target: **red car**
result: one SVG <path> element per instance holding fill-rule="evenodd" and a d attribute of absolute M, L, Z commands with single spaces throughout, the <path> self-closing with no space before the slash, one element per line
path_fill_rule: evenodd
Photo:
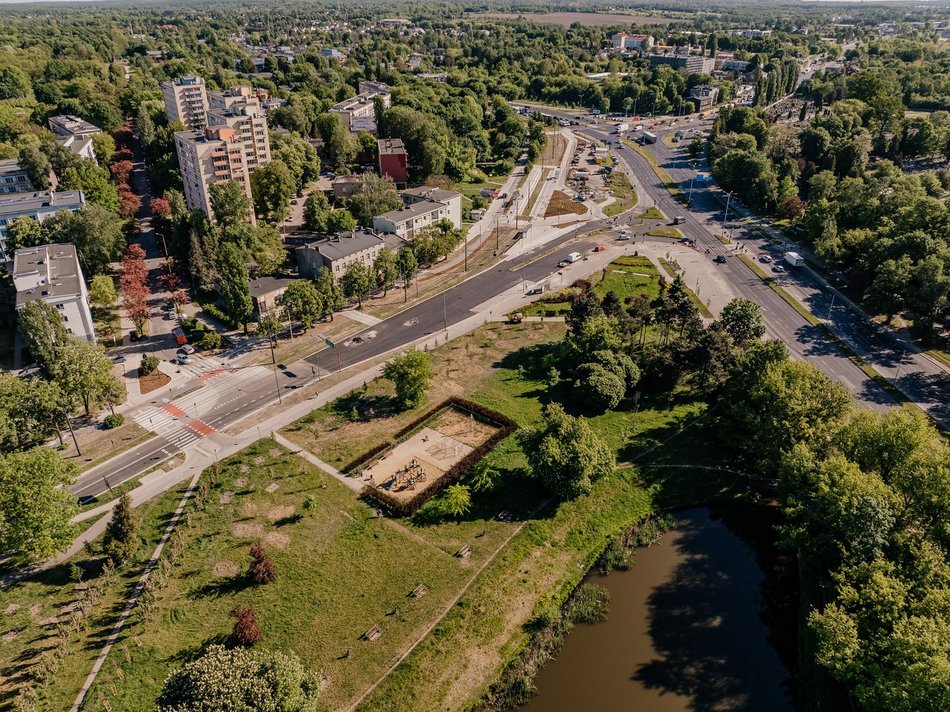
<path fill-rule="evenodd" d="M 601 245 L 597 245 L 599 246 L 594 247 L 592 251 L 595 252 L 600 252 L 605 250 L 605 246 Z"/>

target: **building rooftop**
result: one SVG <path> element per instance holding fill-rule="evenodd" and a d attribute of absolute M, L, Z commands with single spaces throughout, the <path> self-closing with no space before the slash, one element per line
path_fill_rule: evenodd
<path fill-rule="evenodd" d="M 280 275 L 278 276 L 263 276 L 251 281 L 250 284 L 251 296 L 258 298 L 286 288 L 290 283 L 300 278 L 289 276 Z"/>
<path fill-rule="evenodd" d="M 200 77 L 196 76 L 184 76 L 174 79 L 171 84 L 179 86 L 197 86 L 203 84 L 204 80 Z"/>
<path fill-rule="evenodd" d="M 401 191 L 401 195 L 417 199 L 422 199 L 443 202 L 454 198 L 461 195 L 460 193 L 432 186 L 419 186 L 419 187 L 408 189 Z"/>
<path fill-rule="evenodd" d="M 85 204 L 85 200 L 82 191 L 75 190 L 54 192 L 48 190 L 29 193 L 10 194 L 0 197 L 0 216 L 25 214 L 46 209 L 67 208 Z"/>
<path fill-rule="evenodd" d="M 400 223 L 412 218 L 418 217 L 439 209 L 446 208 L 444 203 L 427 199 L 423 199 L 416 202 L 411 203 L 401 208 L 387 212 L 377 217 L 388 220 L 394 223 Z"/>
<path fill-rule="evenodd" d="M 332 237 L 314 241 L 304 244 L 305 248 L 317 250 L 320 254 L 332 261 L 340 260 L 378 245 L 384 245 L 384 239 L 368 230 L 340 234 Z"/>
<path fill-rule="evenodd" d="M 378 139 L 378 151 L 380 155 L 401 155 L 406 153 L 405 147 L 401 139 L 395 138 L 397 139 Z"/>
<path fill-rule="evenodd" d="M 80 135 L 101 133 L 101 129 L 90 123 L 74 115 L 61 115 L 51 117 L 48 119 L 51 129 L 55 132 L 61 134 Z"/>
<path fill-rule="evenodd" d="M 0 159 L 0 176 L 12 174 L 22 173 L 24 169 L 20 165 L 17 159 Z"/>
<path fill-rule="evenodd" d="M 44 298 L 72 296 L 82 294 L 82 278 L 76 250 L 73 244 L 51 244 L 17 250 L 14 256 L 13 276 L 15 284 L 26 282 L 35 285 L 17 292 L 16 307 Z"/>

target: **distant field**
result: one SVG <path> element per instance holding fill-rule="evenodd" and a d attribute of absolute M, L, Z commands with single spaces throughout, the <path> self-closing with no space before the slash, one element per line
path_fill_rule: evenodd
<path fill-rule="evenodd" d="M 498 19 L 517 19 L 522 18 L 540 23 L 561 25 L 566 27 L 576 23 L 585 26 L 600 26 L 622 24 L 655 25 L 664 25 L 672 23 L 676 19 L 656 16 L 646 16 L 619 14 L 558 12 L 546 13 L 517 13 L 496 12 L 492 13 L 465 13 L 469 16 L 478 15 Z"/>

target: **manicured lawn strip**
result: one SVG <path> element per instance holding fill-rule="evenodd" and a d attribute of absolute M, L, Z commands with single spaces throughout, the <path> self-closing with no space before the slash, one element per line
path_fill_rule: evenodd
<path fill-rule="evenodd" d="M 931 348 L 924 351 L 926 355 L 950 369 L 950 354 L 946 351 L 936 348 Z"/>
<path fill-rule="evenodd" d="M 731 245 L 732 241 L 727 237 L 716 232 L 715 236 L 718 241 L 725 245 Z"/>
<path fill-rule="evenodd" d="M 665 215 L 660 209 L 655 206 L 651 206 L 643 212 L 641 216 L 644 219 L 655 219 L 662 220 L 667 219 Z"/>
<path fill-rule="evenodd" d="M 660 237 L 678 239 L 683 237 L 682 233 L 677 228 L 669 227 L 660 226 L 652 229 L 646 232 L 646 235 L 654 237 Z"/>
<path fill-rule="evenodd" d="M 581 203 L 576 201 L 562 191 L 554 190 L 545 211 L 544 217 L 552 217 L 571 214 L 581 215 L 587 212 L 587 208 Z"/>
<path fill-rule="evenodd" d="M 0 611 L 6 611 L 11 606 L 20 606 L 17 611 L 0 619 L 0 634 L 17 631 L 17 636 L 0 644 L 0 696 L 22 684 L 23 664 L 30 665 L 36 663 L 46 650 L 49 656 L 55 644 L 55 623 L 48 620 L 55 615 L 64 620 L 69 617 L 61 612 L 64 608 L 77 599 L 77 592 L 70 578 L 70 565 L 76 563 L 85 570 L 84 580 L 88 581 L 98 576 L 102 563 L 99 557 L 83 552 L 69 561 L 4 588 L 0 588 Z M 57 656 L 60 663 L 48 686 L 37 689 L 41 703 L 39 709 L 60 710 L 69 708 L 91 668 L 105 634 L 113 625 L 163 531 L 169 514 L 173 511 L 186 486 L 166 493 L 137 509 L 143 517 L 142 536 L 143 542 L 134 560 L 115 574 L 113 583 L 105 588 L 103 598 L 92 610 L 85 630 L 71 634 L 66 654 Z M 90 526 L 91 520 L 81 526 Z"/>
<path fill-rule="evenodd" d="M 137 623 L 128 631 L 129 659 L 120 654 L 109 658 L 104 676 L 91 692 L 91 700 L 103 691 L 114 709 L 150 709 L 166 675 L 205 645 L 226 639 L 234 622 L 228 614 L 238 604 L 256 609 L 265 635 L 260 647 L 295 651 L 312 669 L 322 671 L 329 680 L 320 702 L 328 708 L 337 709 L 384 672 L 387 664 L 455 593 L 470 571 L 488 558 L 515 525 L 482 519 L 417 528 L 373 516 L 371 509 L 331 477 L 265 438 L 222 463 L 221 473 L 204 510 L 191 512 L 183 554 L 146 621 Z M 249 544 L 261 538 L 277 566 L 278 581 L 257 587 L 245 580 Z M 376 642 L 360 641 L 361 634 L 378 624 L 384 635 Z M 472 556 L 463 562 L 451 555 L 466 542 L 472 546 Z M 430 592 L 419 599 L 407 598 L 407 593 L 423 582 Z M 301 512 L 302 501 L 312 494 L 318 503 L 314 512 Z M 215 575 L 215 566 L 229 563 L 235 576 Z"/>
<path fill-rule="evenodd" d="M 621 172 L 614 172 L 611 177 L 610 186 L 611 193 L 616 200 L 604 208 L 603 213 L 608 216 L 612 216 L 628 210 L 636 206 L 638 202 L 638 197 L 629 180 L 625 173 Z"/>

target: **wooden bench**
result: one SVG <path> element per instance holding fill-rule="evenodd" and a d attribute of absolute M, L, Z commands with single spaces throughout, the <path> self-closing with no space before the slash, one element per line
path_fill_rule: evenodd
<path fill-rule="evenodd" d="M 372 627 L 363 634 L 363 638 L 368 641 L 374 641 L 378 640 L 381 636 L 381 629 L 377 624 Z"/>
<path fill-rule="evenodd" d="M 420 584 L 412 590 L 409 594 L 410 597 L 416 598 L 420 598 L 428 593 L 427 587 L 424 584 Z"/>
<path fill-rule="evenodd" d="M 456 558 L 464 559 L 469 557 L 471 553 L 471 548 L 469 545 L 465 545 L 459 549 L 455 554 Z"/>

